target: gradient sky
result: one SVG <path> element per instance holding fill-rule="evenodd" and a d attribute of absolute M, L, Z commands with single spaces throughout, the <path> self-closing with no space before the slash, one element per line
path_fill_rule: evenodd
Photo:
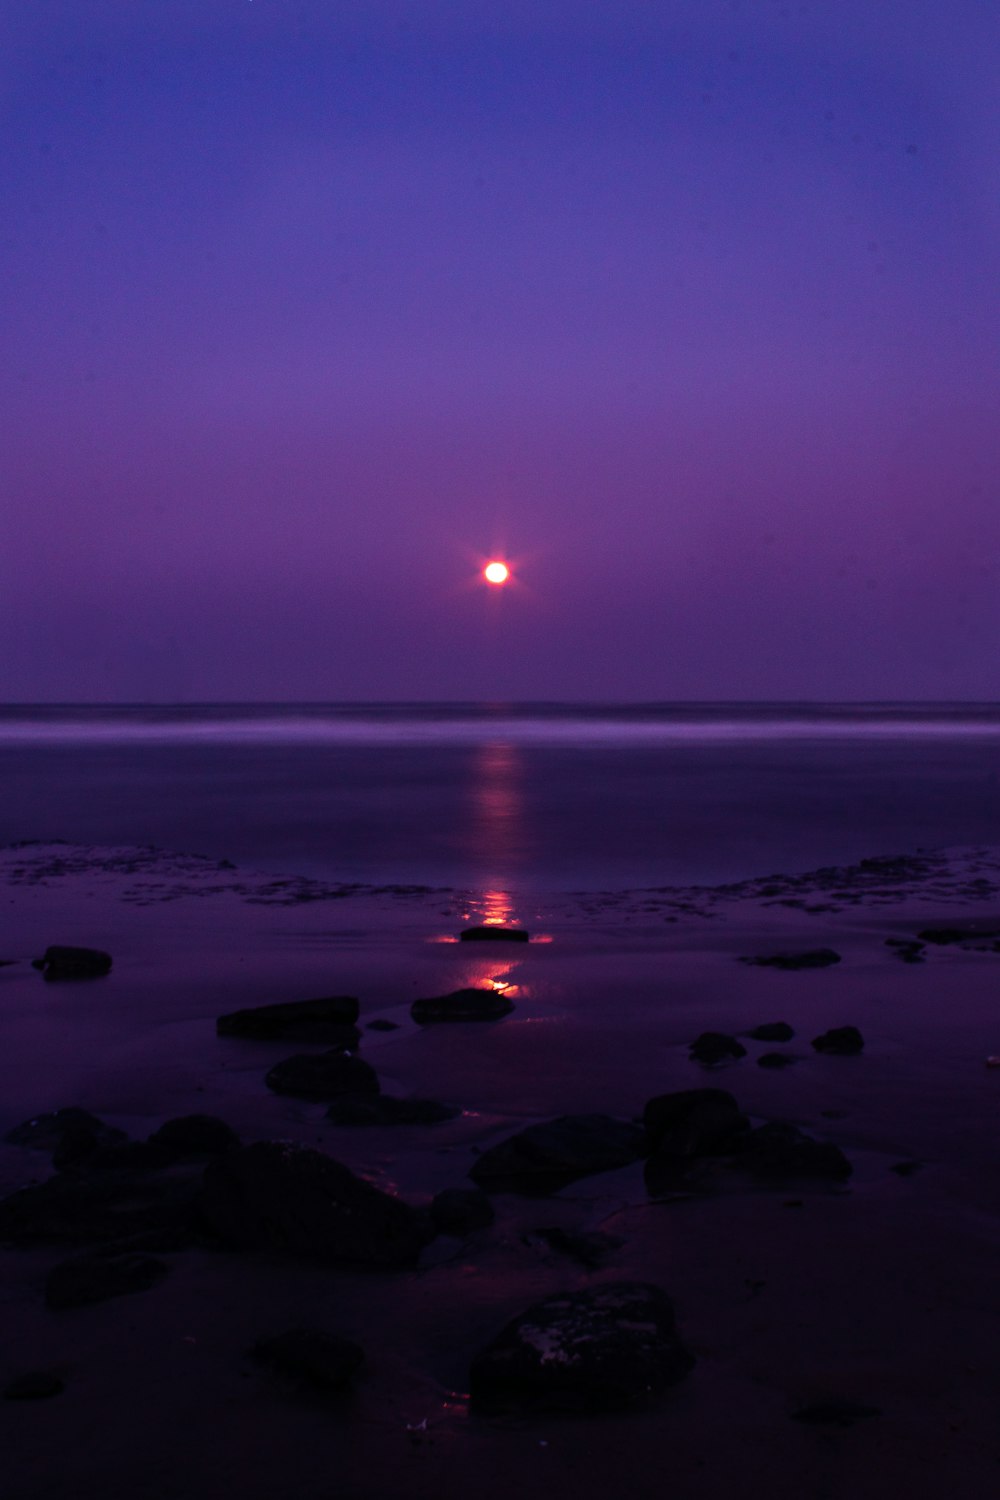
<path fill-rule="evenodd" d="M 1000 698 L 1000 99 L 1000 10 L 992 0 L 159 0 L 5 0 L 0 15 L 2 111 L 0 696 L 9 700 L 892 698 Z M 517 580 L 500 594 L 476 581 L 489 555 L 511 560 Z"/>

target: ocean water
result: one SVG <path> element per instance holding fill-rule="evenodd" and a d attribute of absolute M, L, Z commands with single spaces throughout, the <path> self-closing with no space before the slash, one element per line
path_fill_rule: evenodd
<path fill-rule="evenodd" d="M 189 706 L 10 706 L 0 709 L 0 843 L 57 839 L 89 844 L 152 844 L 271 871 L 369 883 L 407 882 L 509 891 L 598 890 L 715 883 L 953 845 L 1000 844 L 1000 706 L 977 704 L 447 705 L 230 704 Z"/>

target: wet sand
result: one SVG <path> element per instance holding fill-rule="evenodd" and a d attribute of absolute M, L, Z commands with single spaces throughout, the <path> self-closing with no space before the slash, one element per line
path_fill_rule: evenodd
<path fill-rule="evenodd" d="M 197 1112 L 221 1115 L 245 1140 L 292 1139 L 323 1150 L 415 1204 L 467 1181 L 476 1153 L 531 1122 L 580 1111 L 635 1118 L 651 1095 L 709 1084 L 731 1090 L 754 1121 L 785 1120 L 841 1147 L 854 1167 L 849 1182 L 754 1184 L 723 1173 L 707 1193 L 652 1201 L 640 1165 L 585 1178 L 545 1199 L 496 1194 L 496 1224 L 463 1240 L 437 1238 L 411 1272 L 361 1272 L 262 1255 L 179 1250 L 158 1287 L 89 1307 L 54 1312 L 44 1305 L 43 1278 L 67 1248 L 2 1249 L 2 1383 L 29 1368 L 58 1373 L 66 1388 L 50 1400 L 0 1402 L 5 1492 L 13 1500 L 110 1496 L 202 1500 L 232 1491 L 251 1500 L 300 1491 L 347 1500 L 394 1497 L 678 1495 L 846 1496 L 992 1494 L 998 1480 L 1000 1194 L 997 1143 L 1000 1073 L 985 1064 L 1000 1048 L 1000 953 L 928 944 L 921 963 L 904 964 L 885 943 L 935 923 L 1000 915 L 996 851 L 984 850 L 709 890 L 593 893 L 522 901 L 515 913 L 535 938 L 528 946 L 458 944 L 456 933 L 485 910 L 481 893 L 334 887 L 276 880 L 163 853 L 29 846 L 0 857 L 2 924 L 0 1133 L 43 1111 L 79 1104 L 140 1140 L 170 1117 Z M 483 1418 L 467 1408 L 469 1360 L 509 1318 L 548 1292 L 628 1278 L 657 1283 L 674 1299 L 680 1332 L 698 1360 L 692 1375 L 644 1406 L 619 1416 Z M 377 1069 L 384 1093 L 439 1099 L 463 1111 L 442 1125 L 359 1129 L 331 1125 L 322 1105 L 271 1094 L 263 1075 L 299 1045 L 216 1037 L 215 1016 L 240 1007 L 340 993 L 361 999 L 362 1056 Z M 367 1357 L 348 1395 L 308 1393 L 247 1355 L 258 1337 L 300 1323 L 356 1338 Z M 755 1064 L 768 1045 L 748 1041 L 744 1059 L 708 1071 L 688 1059 L 688 1043 L 707 1028 L 738 1034 L 775 1019 L 793 1025 L 795 1066 L 772 1072 Z M 496 982 L 509 984 L 515 1012 L 498 1023 L 417 1027 L 408 1014 L 413 999 Z M 47 984 L 29 963 L 53 942 L 107 948 L 115 965 L 107 979 Z M 551 1226 L 602 1231 L 620 1241 L 596 1269 L 556 1252 L 536 1231 Z M 740 964 L 740 956 L 831 946 L 842 960 L 828 969 L 784 972 Z M 0 1145 L 0 1188 L 5 1194 L 49 1174 L 46 1155 Z M 818 1056 L 809 1039 L 843 1023 L 861 1027 L 866 1048 L 860 1057 Z M 846 1425 L 794 1421 L 804 1406 L 849 1401 L 879 1413 Z M 395 1031 L 364 1031 L 371 1020 L 395 1021 Z"/>

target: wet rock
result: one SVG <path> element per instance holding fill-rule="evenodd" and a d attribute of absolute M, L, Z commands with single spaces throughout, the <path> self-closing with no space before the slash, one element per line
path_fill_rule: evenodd
<path fill-rule="evenodd" d="M 760 1041 L 781 1043 L 791 1041 L 795 1034 L 793 1029 L 787 1022 L 779 1021 L 779 1022 L 760 1024 L 748 1032 L 749 1037 L 755 1040 Z"/>
<path fill-rule="evenodd" d="M 124 1171 L 138 1173 L 162 1171 L 174 1165 L 177 1159 L 175 1154 L 166 1147 L 151 1141 L 129 1141 L 101 1146 L 84 1157 L 68 1161 L 62 1155 L 56 1164 L 60 1170 L 84 1170 L 88 1172 Z"/>
<path fill-rule="evenodd" d="M 523 929 L 490 925 L 483 925 L 463 929 L 459 934 L 460 942 L 478 942 L 487 941 L 491 942 L 524 943 L 529 942 L 529 933 Z"/>
<path fill-rule="evenodd" d="M 24 1400 L 45 1399 L 62 1393 L 65 1388 L 65 1382 L 53 1373 L 44 1371 L 30 1371 L 15 1377 L 7 1383 L 3 1390 L 3 1398 L 11 1400 Z"/>
<path fill-rule="evenodd" d="M 141 1292 L 152 1288 L 166 1276 L 168 1268 L 163 1261 L 147 1254 L 124 1253 L 120 1254 L 97 1254 L 75 1257 L 54 1267 L 46 1278 L 45 1299 L 48 1308 L 66 1309 L 102 1302 L 118 1296 Z"/>
<path fill-rule="evenodd" d="M 67 1107 L 35 1117 L 9 1130 L 3 1139 L 10 1144 L 23 1146 L 30 1149 L 56 1151 L 66 1143 L 67 1139 L 88 1142 L 91 1150 L 100 1145 L 122 1142 L 127 1139 L 125 1132 L 109 1126 L 87 1110 L 77 1107 Z"/>
<path fill-rule="evenodd" d="M 455 1236 L 462 1236 L 493 1224 L 496 1214 L 489 1196 L 480 1189 L 446 1189 L 436 1195 L 430 1206 L 430 1217 L 435 1229 L 440 1233 Z"/>
<path fill-rule="evenodd" d="M 861 1032 L 855 1026 L 844 1026 L 838 1028 L 834 1028 L 813 1039 L 811 1045 L 817 1052 L 836 1055 L 857 1055 L 863 1050 L 864 1042 Z"/>
<path fill-rule="evenodd" d="M 355 1024 L 359 1013 L 359 1001 L 352 996 L 337 996 L 318 999 L 274 1004 L 235 1011 L 216 1018 L 217 1035 L 264 1040 L 286 1040 L 304 1043 L 318 1043 L 347 1050 L 358 1045 L 361 1036 Z"/>
<path fill-rule="evenodd" d="M 746 1048 L 732 1036 L 722 1033 L 709 1031 L 701 1034 L 690 1046 L 690 1059 L 706 1066 L 713 1066 L 728 1060 L 739 1059 L 746 1055 Z"/>
<path fill-rule="evenodd" d="M 298 1328 L 260 1339 L 254 1347 L 253 1353 L 259 1359 L 284 1373 L 323 1390 L 340 1390 L 348 1386 L 353 1376 L 364 1360 L 364 1353 L 360 1346 L 351 1340 L 316 1329 Z"/>
<path fill-rule="evenodd" d="M 366 1029 L 381 1032 L 388 1032 L 399 1029 L 399 1024 L 386 1018 L 378 1018 L 366 1024 Z"/>
<path fill-rule="evenodd" d="M 796 1062 L 796 1058 L 786 1053 L 769 1052 L 760 1055 L 757 1059 L 757 1065 L 762 1068 L 774 1070 L 792 1066 Z"/>
<path fill-rule="evenodd" d="M 645 1283 L 617 1282 L 578 1292 L 555 1294 L 536 1303 L 510 1322 L 472 1363 L 470 1374 L 471 1408 L 485 1414 L 553 1412 L 594 1413 L 623 1409 L 683 1378 L 696 1363 L 677 1335 L 672 1302 L 661 1289 Z"/>
<path fill-rule="evenodd" d="M 428 1024 L 467 1021 L 490 1021 L 500 1019 L 514 1011 L 513 1003 L 504 993 L 490 989 L 466 988 L 438 997 L 419 999 L 411 1004 L 412 1019 L 420 1024 Z"/>
<path fill-rule="evenodd" d="M 781 953 L 769 955 L 743 956 L 740 961 L 749 965 L 775 968 L 783 970 L 798 970 L 824 968 L 840 962 L 842 957 L 832 949 L 820 948 L 820 949 Z"/>
<path fill-rule="evenodd" d="M 235 1248 L 280 1251 L 327 1261 L 390 1268 L 414 1263 L 430 1235 L 425 1216 L 399 1199 L 381 1191 L 323 1153 L 285 1142 L 263 1141 L 217 1156 L 205 1168 L 201 1207 L 204 1221 L 225 1244 Z"/>
<path fill-rule="evenodd" d="M 434 1101 L 418 1099 L 400 1099 L 378 1094 L 346 1094 L 336 1099 L 327 1111 L 327 1119 L 338 1125 L 353 1126 L 380 1126 L 433 1124 L 456 1118 L 461 1112 L 458 1108 Z"/>
<path fill-rule="evenodd" d="M 567 1116 L 526 1128 L 481 1155 L 469 1173 L 476 1182 L 495 1191 L 545 1192 L 560 1187 L 577 1178 L 625 1166 L 645 1156 L 647 1146 L 645 1131 L 636 1125 L 599 1114 Z"/>
<path fill-rule="evenodd" d="M 331 1100 L 345 1094 L 378 1093 L 380 1086 L 375 1070 L 360 1058 L 341 1052 L 335 1051 L 321 1054 L 300 1054 L 278 1063 L 266 1075 L 266 1085 L 275 1093 L 317 1101 Z"/>
<path fill-rule="evenodd" d="M 817 1141 L 791 1124 L 771 1122 L 749 1132 L 733 1160 L 733 1166 L 761 1178 L 814 1178 L 842 1181 L 851 1175 L 852 1167 L 844 1153 L 833 1143 Z"/>
<path fill-rule="evenodd" d="M 84 947 L 64 946 L 55 945 L 47 948 L 42 958 L 33 960 L 33 966 L 42 972 L 46 980 L 52 981 L 85 979 L 101 977 L 109 973 L 112 967 L 112 956 L 104 951 Z"/>
<path fill-rule="evenodd" d="M 963 944 L 1000 940 L 1000 922 L 988 919 L 971 919 L 951 924 L 939 924 L 927 927 L 917 933 L 917 939 L 925 943 L 940 945 Z"/>
<path fill-rule="evenodd" d="M 894 955 L 902 961 L 909 963 L 920 963 L 924 962 L 925 943 L 919 941 L 889 938 L 885 940 L 886 945 L 894 951 Z"/>
<path fill-rule="evenodd" d="M 92 1173 L 62 1173 L 40 1184 L 26 1187 L 0 1200 L 0 1241 L 21 1245 L 52 1243 L 88 1244 L 119 1241 L 142 1235 L 147 1249 L 176 1248 L 178 1243 L 195 1236 L 198 1183 L 196 1174 L 156 1173 L 112 1170 Z"/>
<path fill-rule="evenodd" d="M 624 1242 L 621 1238 L 598 1231 L 583 1231 L 564 1228 L 560 1225 L 536 1228 L 532 1234 L 542 1240 L 551 1250 L 576 1262 L 587 1269 L 599 1269 Z"/>
<path fill-rule="evenodd" d="M 847 1400 L 830 1400 L 809 1405 L 791 1413 L 792 1420 L 811 1425 L 828 1425 L 846 1427 L 853 1425 L 857 1422 L 877 1417 L 882 1414 L 880 1409 Z"/>
<path fill-rule="evenodd" d="M 722 1089 L 705 1088 L 673 1092 L 650 1099 L 644 1107 L 643 1121 L 652 1151 L 669 1155 L 686 1156 L 724 1154 L 733 1149 L 749 1128 L 749 1123 L 732 1094 Z"/>
<path fill-rule="evenodd" d="M 237 1147 L 241 1144 L 238 1135 L 227 1123 L 217 1117 L 204 1114 L 194 1114 L 168 1120 L 148 1138 L 148 1144 L 165 1150 L 173 1157 L 179 1158 L 208 1156 Z"/>

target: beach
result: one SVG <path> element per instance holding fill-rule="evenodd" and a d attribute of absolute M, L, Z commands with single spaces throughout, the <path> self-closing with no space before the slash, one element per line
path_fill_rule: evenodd
<path fill-rule="evenodd" d="M 847 1178 L 756 1177 L 711 1160 L 683 1184 L 657 1188 L 641 1159 L 546 1192 L 491 1191 L 495 1222 L 465 1234 L 434 1234 L 411 1266 L 378 1270 L 205 1240 L 159 1254 L 167 1272 L 148 1290 L 71 1308 L 46 1307 L 44 1288 L 54 1265 L 90 1246 L 9 1242 L 2 1251 L 5 1383 L 28 1371 L 52 1375 L 62 1388 L 48 1399 L 3 1401 L 6 1491 L 15 1500 L 78 1496 L 270 1496 L 300 1488 L 343 1497 L 581 1494 L 848 1495 L 986 1493 L 996 1485 L 997 1305 L 990 1286 L 1000 1242 L 995 1146 L 998 952 L 976 930 L 900 959 L 919 931 L 995 919 L 1000 881 L 998 852 L 987 845 L 720 884 L 525 894 L 506 916 L 531 933 L 528 944 L 458 942 L 462 929 L 496 911 L 497 891 L 320 882 L 152 848 L 44 843 L 3 850 L 3 1133 L 47 1111 L 79 1105 L 139 1142 L 178 1116 L 217 1115 L 246 1143 L 282 1140 L 324 1153 L 417 1209 L 446 1189 L 468 1187 L 476 1158 L 521 1129 L 562 1116 L 596 1113 L 635 1122 L 651 1097 L 708 1086 L 731 1092 L 753 1127 L 779 1120 L 840 1149 L 851 1166 Z M 541 1298 L 628 1281 L 666 1291 L 694 1366 L 684 1378 L 615 1412 L 483 1411 L 469 1404 L 470 1365 L 503 1327 Z M 360 1127 L 332 1124 L 325 1103 L 275 1094 L 264 1075 L 302 1046 L 216 1035 L 216 1017 L 241 1008 L 343 994 L 360 999 L 358 1054 L 375 1069 L 383 1095 L 441 1101 L 459 1111 L 441 1123 Z M 365 1360 L 343 1391 L 324 1391 L 253 1356 L 259 1340 L 294 1327 L 319 1328 L 359 1343 Z M 411 1002 L 468 988 L 504 993 L 514 1007 L 498 1021 L 417 1025 Z M 31 964 L 51 944 L 83 944 L 114 955 L 110 974 L 50 983 Z M 0 1184 L 8 1195 L 51 1176 L 47 1153 L 6 1142 L 0 1149 Z M 691 1060 L 690 1043 L 707 1030 L 737 1038 L 745 1054 L 710 1067 Z M 823 1055 L 811 1039 L 848 1024 L 864 1035 L 859 1055 Z M 743 958 L 835 951 L 827 967 L 788 969 L 742 963 Z M 780 1020 L 795 1032 L 778 1050 L 746 1033 Z M 757 1066 L 774 1049 L 795 1057 L 790 1067 Z"/>

